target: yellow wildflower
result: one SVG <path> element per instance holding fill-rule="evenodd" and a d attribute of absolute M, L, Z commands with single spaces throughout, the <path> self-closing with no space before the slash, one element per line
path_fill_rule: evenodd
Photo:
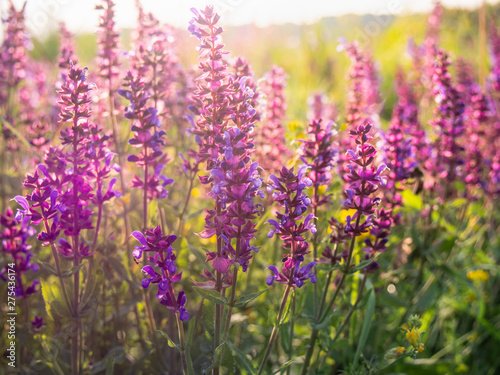
<path fill-rule="evenodd" d="M 481 269 L 477 269 L 479 270 L 472 270 L 468 272 L 467 273 L 467 278 L 472 281 L 479 281 L 484 283 L 485 282 L 489 279 L 489 273 Z"/>

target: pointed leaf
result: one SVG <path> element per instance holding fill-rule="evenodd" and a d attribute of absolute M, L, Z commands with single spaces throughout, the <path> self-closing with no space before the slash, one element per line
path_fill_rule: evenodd
<path fill-rule="evenodd" d="M 248 359 L 247 355 L 229 341 L 227 341 L 227 343 L 237 359 L 239 360 L 238 363 L 239 366 L 246 371 L 251 375 L 255 374 L 256 370 L 251 360 L 249 359 Z"/>
<path fill-rule="evenodd" d="M 256 293 L 245 295 L 236 300 L 234 306 L 237 307 L 241 307 L 245 305 L 247 303 L 255 299 L 268 290 L 268 288 L 265 289 Z"/>
<path fill-rule="evenodd" d="M 159 330 L 155 331 L 161 336 L 166 339 L 169 346 L 178 350 L 180 350 L 179 346 L 173 342 L 167 333 L 163 331 Z"/>
<path fill-rule="evenodd" d="M 218 304 L 227 305 L 227 302 L 228 304 L 227 298 L 221 296 L 219 292 L 211 290 L 208 290 L 200 287 L 194 286 L 193 289 L 202 297 L 214 303 Z"/>

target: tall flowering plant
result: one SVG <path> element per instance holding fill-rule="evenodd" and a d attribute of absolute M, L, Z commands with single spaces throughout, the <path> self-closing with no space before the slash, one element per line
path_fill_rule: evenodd
<path fill-rule="evenodd" d="M 131 182 L 131 186 L 143 190 L 143 227 L 147 228 L 147 219 L 148 215 L 147 210 L 148 203 L 151 199 L 158 198 L 164 199 L 168 196 L 168 192 L 165 187 L 175 182 L 161 173 L 164 165 L 167 160 L 167 156 L 163 153 L 162 148 L 164 144 L 165 132 L 160 130 L 161 122 L 158 116 L 158 111 L 153 107 L 148 107 L 150 97 L 145 89 L 144 82 L 141 77 L 135 76 L 129 71 L 125 79 L 126 84 L 126 88 L 118 90 L 118 93 L 130 101 L 130 105 L 126 108 L 125 117 L 133 121 L 131 129 L 133 132 L 133 137 L 129 140 L 129 144 L 140 150 L 138 155 L 133 154 L 128 156 L 127 161 L 136 163 L 140 168 L 144 169 L 144 176 L 141 180 L 136 174 Z"/>
<path fill-rule="evenodd" d="M 322 206 L 330 203 L 331 196 L 325 192 L 328 184 L 330 183 L 338 156 L 338 146 L 335 141 L 336 131 L 331 128 L 335 125 L 331 122 L 323 126 L 321 119 L 315 119 L 308 125 L 307 132 L 307 139 L 301 141 L 301 145 L 299 152 L 301 160 L 308 168 L 307 176 L 312 181 L 312 189 L 311 204 L 314 224 L 317 225 L 318 213 L 318 209 Z M 313 260 L 317 261 L 318 255 L 318 232 L 313 235 Z M 315 283 L 314 288 L 315 297 L 314 298 L 315 308 L 317 308 L 318 296 L 317 286 Z"/>
<path fill-rule="evenodd" d="M 91 257 L 94 253 L 99 229 L 103 203 L 120 194 L 114 188 L 114 179 L 105 186 L 114 166 L 110 164 L 113 155 L 107 147 L 107 138 L 98 127 L 90 123 L 93 84 L 87 81 L 87 69 L 81 69 L 72 65 L 60 89 L 60 122 L 69 126 L 61 130 L 61 147 L 51 147 L 46 153 L 43 164 L 39 164 L 32 175 L 27 175 L 23 186 L 34 190 L 25 197 L 19 196 L 15 198 L 22 208 L 19 213 L 29 217 L 34 225 L 43 222 L 45 228 L 37 236 L 44 246 L 50 246 L 56 265 L 56 271 L 67 306 L 74 319 L 80 320 L 79 307 L 81 301 L 80 286 L 80 265 L 83 259 Z M 62 276 L 60 255 L 73 261 L 73 301 L 71 302 Z M 80 322 L 72 336 L 72 371 L 75 375 L 79 371 L 82 346 L 80 339 Z M 91 246 L 83 239 L 82 231 L 94 231 L 94 239 Z M 96 226 L 92 223 L 92 214 L 91 203 L 95 203 L 99 211 Z M 87 278 L 91 276 L 93 262 L 90 262 Z"/>
<path fill-rule="evenodd" d="M 377 150 L 370 142 L 372 138 L 371 132 L 372 126 L 371 121 L 366 121 L 349 132 L 350 137 L 354 140 L 355 149 L 348 150 L 349 163 L 347 167 L 349 171 L 345 177 L 349 187 L 345 190 L 346 197 L 344 207 L 354 213 L 346 217 L 345 225 L 339 226 L 345 232 L 339 236 L 344 241 L 350 239 L 349 249 L 343 257 L 343 274 L 336 283 L 336 288 L 334 294 L 325 306 L 320 306 L 316 321 L 318 323 L 324 320 L 330 312 L 343 287 L 348 274 L 352 267 L 356 239 L 363 234 L 368 232 L 375 237 L 374 241 L 366 239 L 364 243 L 365 259 L 372 262 L 365 266 L 365 275 L 357 295 L 361 297 L 367 278 L 366 272 L 376 267 L 372 259 L 376 253 L 384 250 L 387 242 L 387 238 L 392 220 L 389 212 L 379 208 L 381 197 L 376 197 L 376 193 L 386 182 L 386 178 L 383 174 L 386 168 L 386 164 L 375 165 Z M 308 370 L 314 347 L 319 332 L 318 328 L 313 328 L 301 373 L 305 375 Z M 326 256 L 336 258 L 336 253 L 324 252 Z M 337 259 L 332 259 L 333 264 Z"/>
<path fill-rule="evenodd" d="M 434 73 L 432 77 L 433 83 L 433 93 L 436 104 L 433 118 L 430 123 L 435 130 L 437 136 L 433 144 L 431 156 L 424 165 L 432 177 L 431 183 L 438 189 L 441 199 L 449 197 L 453 192 L 453 184 L 458 178 L 461 172 L 459 168 L 464 162 L 462 140 L 461 138 L 464 132 L 464 104 L 458 92 L 452 83 L 449 69 L 451 62 L 449 55 L 444 50 L 438 50 L 435 64 Z"/>
<path fill-rule="evenodd" d="M 309 278 L 312 283 L 316 283 L 316 276 L 313 270 L 316 261 L 303 265 L 305 255 L 309 253 L 308 248 L 304 235 L 310 232 L 314 234 L 316 230 L 313 220 L 313 214 L 304 215 L 312 201 L 303 191 L 312 185 L 312 181 L 305 175 L 306 167 L 301 168 L 296 175 L 293 170 L 282 167 L 279 177 L 275 175 L 269 176 L 268 191 L 272 193 L 273 198 L 283 210 L 276 212 L 276 218 L 267 222 L 272 226 L 268 236 L 270 238 L 276 234 L 283 242 L 283 247 L 285 251 L 283 255 L 281 271 L 275 265 L 271 265 L 267 268 L 272 272 L 265 282 L 271 286 L 275 281 L 286 285 L 277 317 L 278 324 L 282 319 L 289 296 L 292 289 L 302 287 Z M 279 332 L 279 326 L 275 325 L 272 332 L 263 358 L 260 365 L 258 373 L 262 374 L 265 369 L 268 360 Z"/>
<path fill-rule="evenodd" d="M 182 321 L 188 320 L 190 316 L 188 311 L 185 306 L 187 299 L 184 290 L 182 290 L 176 294 L 174 288 L 174 284 L 180 281 L 182 276 L 182 272 L 177 273 L 176 258 L 172 245 L 178 237 L 174 235 L 163 235 L 161 228 L 158 226 L 144 232 L 134 231 L 131 235 L 139 241 L 140 245 L 136 246 L 133 252 L 134 259 L 140 260 L 144 255 L 144 263 L 146 264 L 142 269 L 144 274 L 144 278 L 141 283 L 142 287 L 146 289 L 153 284 L 157 284 L 158 288 L 156 294 L 156 298 L 160 300 L 160 303 L 174 312 L 176 319 L 179 337 L 181 358 L 184 374 L 188 374 L 188 363 L 191 362 L 189 352 L 186 347 L 185 335 Z"/>
<path fill-rule="evenodd" d="M 396 88 L 398 95 L 398 101 L 394 109 L 387 133 L 383 133 L 384 147 L 384 161 L 389 170 L 387 181 L 387 185 L 384 187 L 386 207 L 392 209 L 402 206 L 402 198 L 400 192 L 403 188 L 404 183 L 413 175 L 414 170 L 418 164 L 417 155 L 419 155 L 421 160 L 425 160 L 425 156 L 427 148 L 424 130 L 421 127 L 418 118 L 418 108 L 414 92 L 404 80 L 404 74 L 402 70 L 398 70 L 396 78 Z"/>
<path fill-rule="evenodd" d="M 318 92 L 313 94 L 309 97 L 307 102 L 308 106 L 308 119 L 312 121 L 312 120 L 316 119 L 317 120 L 322 119 L 326 121 L 335 121 L 338 115 L 338 112 L 335 103 L 330 103 L 326 95 L 322 92 Z"/>
<path fill-rule="evenodd" d="M 378 85 L 375 68 L 372 60 L 368 54 L 361 48 L 357 42 L 348 43 L 342 39 L 337 49 L 339 51 L 345 51 L 351 61 L 351 65 L 348 74 L 349 88 L 348 88 L 345 112 L 345 116 L 347 125 L 347 131 L 354 130 L 367 119 L 371 119 L 372 123 L 378 123 L 378 104 L 380 100 L 378 93 Z M 338 172 L 340 176 L 345 177 L 346 165 L 348 163 L 347 152 L 350 146 L 350 141 L 345 132 L 341 132 L 339 136 L 339 149 Z"/>
<path fill-rule="evenodd" d="M 37 272 L 39 268 L 37 264 L 32 262 L 32 254 L 31 250 L 32 246 L 28 243 L 28 239 L 35 234 L 34 228 L 29 225 L 30 218 L 21 214 L 15 215 L 10 208 L 2 215 L 0 215 L 0 241 L 1 251 L 6 257 L 7 262 L 4 267 L 0 270 L 0 278 L 4 281 L 11 281 L 12 274 L 15 282 L 9 285 L 8 290 L 15 294 L 8 294 L 24 300 L 34 293 L 38 292 L 40 283 L 37 279 L 30 283 L 26 279 L 25 275 L 30 271 Z M 29 317 L 29 311 L 24 311 L 26 319 Z M 8 272 L 10 268 L 15 272 Z"/>
<path fill-rule="evenodd" d="M 487 173 L 486 182 L 488 195 L 495 197 L 500 193 L 500 154 L 498 151 L 500 144 L 500 35 L 496 26 L 492 24 L 489 35 L 489 42 L 491 69 L 487 82 L 487 88 L 489 92 L 489 100 L 488 105 L 491 110 L 491 125 L 487 127 L 486 134 L 488 141 L 485 152 L 485 156 L 487 168 Z"/>
<path fill-rule="evenodd" d="M 2 20 L 4 26 L 3 41 L 0 47 L 0 103 L 1 131 L 8 150 L 13 151 L 20 149 L 13 132 L 20 122 L 18 117 L 22 117 L 25 113 L 16 111 L 15 103 L 23 101 L 23 97 L 26 99 L 30 97 L 26 91 L 23 92 L 21 83 L 26 79 L 27 73 L 27 49 L 30 43 L 28 33 L 25 24 L 25 15 L 26 1 L 20 10 L 16 10 L 12 2 L 10 2 L 8 16 Z M 1 155 L 2 163 L 8 160 L 9 154 L 5 154 L 5 148 L 2 148 Z M 5 201 L 4 187 L 1 185 L 1 200 Z M 18 164 L 16 158 L 11 158 L 12 162 Z M 19 164 L 15 166 L 19 169 Z"/>
<path fill-rule="evenodd" d="M 286 161 L 292 157 L 291 151 L 286 147 L 285 131 L 283 123 L 286 115 L 286 100 L 284 94 L 284 90 L 286 86 L 286 74 L 283 68 L 277 66 L 273 66 L 260 82 L 260 90 L 265 99 L 265 108 L 263 114 L 261 126 L 257 128 L 256 142 L 256 158 L 260 165 L 270 174 L 275 174 L 279 173 L 281 167 Z"/>
<path fill-rule="evenodd" d="M 457 74 L 457 81 L 456 88 L 465 106 L 464 113 L 464 133 L 468 142 L 464 142 L 465 158 L 462 177 L 467 187 L 467 194 L 470 197 L 477 197 L 478 193 L 476 188 L 486 187 L 485 178 L 486 165 L 485 160 L 487 146 L 486 135 L 488 123 L 490 120 L 489 101 L 486 95 L 482 93 L 480 85 L 475 82 L 471 70 L 471 66 L 462 59 L 458 59 L 456 66 Z"/>
<path fill-rule="evenodd" d="M 203 238 L 217 237 L 217 250 L 207 252 L 207 260 L 216 271 L 216 276 L 206 269 L 203 276 L 208 281 L 197 284 L 205 289 L 214 289 L 220 292 L 227 287 L 231 287 L 228 310 L 223 330 L 221 333 L 223 309 L 217 304 L 214 325 L 214 347 L 219 347 L 221 335 L 225 342 L 229 334 L 233 306 L 235 301 L 239 267 L 246 273 L 253 254 L 259 250 L 251 244 L 256 232 L 254 220 L 259 212 L 259 205 L 254 203 L 254 198 L 258 196 L 263 197 L 263 192 L 258 189 L 263 185 L 258 171 L 259 165 L 251 157 L 254 147 L 252 136 L 254 122 L 259 118 L 253 106 L 255 102 L 252 77 L 242 74 L 250 72 L 243 60 L 236 60 L 237 71 L 234 76 L 227 72 L 227 66 L 222 58 L 224 52 L 220 37 L 223 28 L 216 26 L 219 16 L 213 13 L 213 8 L 208 7 L 201 11 L 192 10 L 195 15 L 189 28 L 192 34 L 200 40 L 199 48 L 201 61 L 199 66 L 203 73 L 198 79 L 197 88 L 194 98 L 198 105 L 195 110 L 200 114 L 192 130 L 199 148 L 198 152 L 191 152 L 198 164 L 206 162 L 206 170 L 211 171 L 209 175 L 200 177 L 201 183 L 212 187 L 209 196 L 215 199 L 215 209 L 207 210 L 205 230 L 197 235 Z M 219 363 L 214 363 L 214 374 L 219 372 Z"/>

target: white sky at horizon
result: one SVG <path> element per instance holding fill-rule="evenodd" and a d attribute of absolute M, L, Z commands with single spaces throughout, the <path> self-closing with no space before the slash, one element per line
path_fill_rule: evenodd
<path fill-rule="evenodd" d="M 193 14 L 188 10 L 193 7 L 201 8 L 208 4 L 214 4 L 222 15 L 221 26 L 233 25 L 254 24 L 258 26 L 266 26 L 272 24 L 295 23 L 313 23 L 324 17 L 337 16 L 351 13 L 356 14 L 388 14 L 427 13 L 431 11 L 434 0 L 354 0 L 350 1 L 328 0 L 192 0 L 141 0 L 146 11 L 151 11 L 161 21 L 180 28 L 186 28 Z M 26 12 L 26 22 L 31 33 L 36 37 L 42 37 L 56 28 L 60 21 L 64 21 L 72 33 L 91 32 L 95 30 L 98 22 L 98 11 L 93 9 L 98 0 L 28 0 Z M 115 0 L 116 6 L 116 20 L 119 28 L 133 28 L 136 24 L 136 17 L 135 0 Z M 477 8 L 483 0 L 442 0 L 442 4 L 449 8 L 463 8 L 468 9 Z M 4 14 L 10 0 L 0 0 L 0 8 Z M 21 7 L 25 0 L 11 0 L 17 8 Z M 497 1 L 491 0 L 486 3 L 496 3 Z"/>

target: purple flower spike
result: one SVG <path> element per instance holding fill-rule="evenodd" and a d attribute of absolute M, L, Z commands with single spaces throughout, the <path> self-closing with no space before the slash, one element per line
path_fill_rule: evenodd
<path fill-rule="evenodd" d="M 358 236 L 369 231 L 371 235 L 377 238 L 374 244 L 368 240 L 366 243 L 371 250 L 368 257 L 372 257 L 376 251 L 383 251 L 387 242 L 386 238 L 389 233 L 392 222 L 391 211 L 377 210 L 381 199 L 371 197 L 378 191 L 380 187 L 385 185 L 385 177 L 381 174 L 387 167 L 383 164 L 378 166 L 373 165 L 378 150 L 368 142 L 372 138 L 370 134 L 373 125 L 367 120 L 363 125 L 359 125 L 356 130 L 351 130 L 350 134 L 356 145 L 356 150 L 350 153 L 350 163 L 348 167 L 349 172 L 344 178 L 349 184 L 346 194 L 347 198 L 343 204 L 346 209 L 356 211 L 353 216 L 347 215 L 343 233 L 352 238 Z M 346 238 L 337 233 L 335 240 L 341 242 Z M 331 222 L 335 227 L 340 227 L 336 222 Z M 332 256 L 331 262 L 338 261 Z"/>
<path fill-rule="evenodd" d="M 432 77 L 432 91 L 436 105 L 430 125 L 435 129 L 436 136 L 432 148 L 432 152 L 429 157 L 424 166 L 431 176 L 432 180 L 428 183 L 428 188 L 433 188 L 437 190 L 441 200 L 448 198 L 454 193 L 453 185 L 460 175 L 460 167 L 464 162 L 464 156 L 461 138 L 464 132 L 464 103 L 452 81 L 449 70 L 451 63 L 451 59 L 448 54 L 442 50 L 438 49 Z"/>
<path fill-rule="evenodd" d="M 133 255 L 136 259 L 140 259 L 144 251 L 148 254 L 148 260 L 153 264 L 144 266 L 142 270 L 145 276 L 141 283 L 143 288 L 147 288 L 152 284 L 158 284 L 158 288 L 156 296 L 162 304 L 180 315 L 181 320 L 185 320 L 189 319 L 189 312 L 185 309 L 186 298 L 184 291 L 180 291 L 176 300 L 173 285 L 181 280 L 182 273 L 175 274 L 176 270 L 175 262 L 177 258 L 172 245 L 178 237 L 174 235 L 163 236 L 160 226 L 146 230 L 144 234 L 138 231 L 133 231 L 132 236 L 138 240 L 142 246 L 136 246 L 134 250 Z"/>
<path fill-rule="evenodd" d="M 14 215 L 13 211 L 9 208 L 3 215 L 0 215 L 0 248 L 6 260 L 5 264 L 0 271 L 0 278 L 4 281 L 14 281 L 8 277 L 14 274 L 15 280 L 14 294 L 18 298 L 27 298 L 32 294 L 39 290 L 39 281 L 36 280 L 29 284 L 26 279 L 28 271 L 37 272 L 39 267 L 31 261 L 32 256 L 31 247 L 28 243 L 29 237 L 33 236 L 35 232 L 33 228 L 29 226 L 29 220 L 18 220 Z M 15 273 L 13 274 L 8 264 L 14 263 L 14 269 Z"/>
<path fill-rule="evenodd" d="M 308 139 L 301 141 L 301 147 L 299 152 L 301 160 L 308 168 L 308 175 L 315 192 L 321 186 L 326 186 L 330 181 L 332 177 L 331 175 L 338 156 L 338 148 L 333 139 L 337 132 L 331 129 L 331 123 L 323 127 L 321 119 L 315 119 L 309 125 L 307 131 Z M 330 196 L 326 195 L 314 194 L 312 198 L 312 207 L 317 207 L 326 204 L 330 201 Z"/>
<path fill-rule="evenodd" d="M 256 137 L 256 158 L 259 163 L 268 173 L 277 174 L 283 164 L 293 156 L 290 150 L 286 145 L 285 132 L 283 125 L 286 113 L 286 102 L 284 96 L 284 92 L 287 77 L 283 68 L 274 65 L 261 82 L 260 88 L 266 99 L 266 105 L 263 119 L 263 123 Z"/>
<path fill-rule="evenodd" d="M 253 221 L 259 213 L 260 205 L 254 203 L 254 197 L 263 195 L 259 189 L 262 185 L 257 162 L 253 162 L 251 157 L 254 150 L 253 133 L 254 123 L 259 117 L 254 108 L 258 94 L 248 64 L 241 58 L 234 63 L 235 75 L 230 74 L 225 60 L 221 34 L 223 30 L 217 24 L 219 16 L 213 12 L 213 8 L 209 6 L 203 10 L 195 11 L 196 16 L 190 23 L 189 31 L 199 40 L 200 64 L 201 74 L 196 81 L 197 88 L 194 97 L 196 103 L 193 107 L 193 111 L 198 117 L 189 133 L 194 134 L 199 150 L 190 152 L 190 156 L 194 157 L 196 166 L 205 163 L 208 175 L 200 176 L 200 182 L 211 187 L 209 195 L 215 200 L 215 209 L 207 210 L 205 221 L 205 230 L 198 234 L 201 238 L 209 238 L 215 235 L 219 238 L 217 252 L 207 252 L 207 259 L 218 273 L 223 273 L 223 280 L 229 280 L 231 267 L 240 265 L 245 272 L 252 256 L 258 250 L 249 243 L 255 237 L 256 225 Z M 184 159 L 183 170 L 187 173 L 194 168 Z"/>
<path fill-rule="evenodd" d="M 273 192 L 273 198 L 280 206 L 284 208 L 283 212 L 276 212 L 276 220 L 271 219 L 267 222 L 274 227 L 270 230 L 268 237 L 272 237 L 276 233 L 284 242 L 284 248 L 291 252 L 284 255 L 282 271 L 280 274 L 274 265 L 267 267 L 275 274 L 267 278 L 266 282 L 269 286 L 275 281 L 293 286 L 301 287 L 306 279 L 312 278 L 308 271 L 315 265 L 308 265 L 307 273 L 300 265 L 304 260 L 304 256 L 309 253 L 308 248 L 308 244 L 305 240 L 303 235 L 308 232 L 315 233 L 316 229 L 313 220 L 314 216 L 310 214 L 305 217 L 303 215 L 310 203 L 310 198 L 302 191 L 307 187 L 311 185 L 311 180 L 305 176 L 305 168 L 301 168 L 296 176 L 293 172 L 293 168 L 289 170 L 284 166 L 280 173 L 280 177 L 273 175 L 269 176 L 268 189 Z M 315 277 L 310 281 L 315 282 Z"/>

